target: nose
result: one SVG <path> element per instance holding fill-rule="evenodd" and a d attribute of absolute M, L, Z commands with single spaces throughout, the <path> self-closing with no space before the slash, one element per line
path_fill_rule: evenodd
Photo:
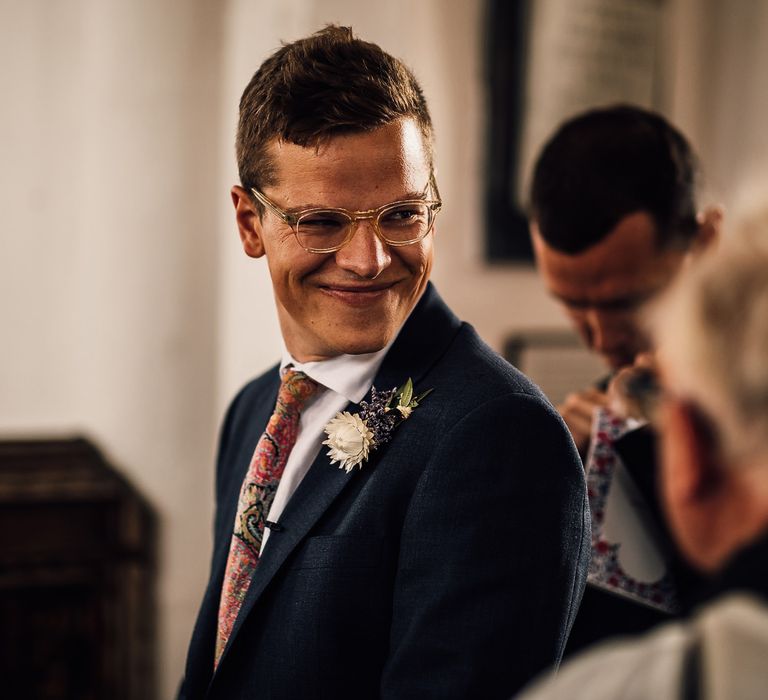
<path fill-rule="evenodd" d="M 588 345 L 595 351 L 602 354 L 609 354 L 618 348 L 621 344 L 621 334 L 607 315 L 599 309 L 589 308 L 584 315 L 583 330 Z"/>
<path fill-rule="evenodd" d="M 391 258 L 389 247 L 376 234 L 373 224 L 369 219 L 352 223 L 355 227 L 351 239 L 345 246 L 335 253 L 336 264 L 341 268 L 351 272 L 364 279 L 375 279 L 391 264 Z"/>

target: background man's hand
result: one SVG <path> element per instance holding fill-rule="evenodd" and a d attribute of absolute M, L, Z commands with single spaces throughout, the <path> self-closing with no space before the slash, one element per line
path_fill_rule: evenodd
<path fill-rule="evenodd" d="M 608 406 L 608 395 L 593 386 L 584 391 L 568 394 L 563 403 L 557 406 L 558 411 L 564 420 L 570 431 L 580 455 L 584 458 L 588 448 L 590 438 L 592 421 L 595 409 Z"/>
<path fill-rule="evenodd" d="M 607 389 L 610 410 L 617 416 L 627 419 L 633 419 L 645 422 L 654 420 L 660 390 L 654 356 L 650 353 L 642 353 L 637 355 L 634 365 L 620 369 L 612 378 Z"/>

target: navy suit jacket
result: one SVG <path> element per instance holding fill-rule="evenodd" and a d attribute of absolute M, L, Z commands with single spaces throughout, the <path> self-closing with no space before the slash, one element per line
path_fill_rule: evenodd
<path fill-rule="evenodd" d="M 471 326 L 458 321 L 430 284 L 385 358 L 373 384 L 380 390 L 396 387 L 412 376 L 417 391 L 435 390 L 363 465 L 349 473 L 336 468 L 322 449 L 285 508 L 266 545 L 216 673 L 212 673 L 215 633 L 220 592 L 240 488 L 255 446 L 273 409 L 279 384 L 277 367 L 248 384 L 230 406 L 222 432 L 217 471 L 215 537 L 211 576 L 194 631 L 180 697 L 189 700 L 201 698 L 279 700 L 395 698 L 508 698 L 540 670 L 558 663 L 583 590 L 589 551 L 589 518 L 581 463 L 563 421 L 535 386 L 482 342 Z"/>

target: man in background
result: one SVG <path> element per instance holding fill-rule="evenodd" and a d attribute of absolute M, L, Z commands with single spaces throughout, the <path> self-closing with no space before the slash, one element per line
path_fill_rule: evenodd
<path fill-rule="evenodd" d="M 281 362 L 245 386 L 231 405 L 222 430 L 217 467 L 215 536 L 211 575 L 190 646 L 181 697 L 276 700 L 395 698 L 504 698 L 515 692 L 537 672 L 558 662 L 582 592 L 588 551 L 588 515 L 582 470 L 567 427 L 539 390 L 485 345 L 470 326 L 456 319 L 429 281 L 440 200 L 433 165 L 433 127 L 423 92 L 408 68 L 375 45 L 356 39 L 349 28 L 331 26 L 309 37 L 282 46 L 260 66 L 242 95 L 237 143 L 240 182 L 231 192 L 244 253 L 268 266 L 284 346 Z"/>
<path fill-rule="evenodd" d="M 633 106 L 618 106 L 586 112 L 566 121 L 546 143 L 535 165 L 531 193 L 531 234 L 538 269 L 549 291 L 559 302 L 589 349 L 603 358 L 611 375 L 600 382 L 568 396 L 559 409 L 585 462 L 599 461 L 599 472 L 587 464 L 593 520 L 593 559 L 588 587 L 569 642 L 569 652 L 612 634 L 643 631 L 679 608 L 678 582 L 664 564 L 651 562 L 639 580 L 626 572 L 617 558 L 633 550 L 671 550 L 655 497 L 653 431 L 635 419 L 619 422 L 608 411 L 610 399 L 607 389 L 610 376 L 634 364 L 638 356 L 652 347 L 639 321 L 639 309 L 669 285 L 690 257 L 716 238 L 721 215 L 717 208 L 698 214 L 695 201 L 696 159 L 687 139 L 661 116 Z M 612 498 L 622 489 L 625 502 L 644 503 L 644 511 L 635 517 L 633 508 L 619 506 L 632 521 L 627 525 L 642 542 L 620 544 L 622 551 L 615 553 L 616 543 L 601 538 L 609 487 L 617 482 Z M 609 434 L 611 443 L 590 454 L 590 439 L 600 417 L 599 435 Z M 675 559 L 672 551 L 660 551 L 659 560 Z"/>
<path fill-rule="evenodd" d="M 768 491 L 768 245 L 768 190 L 763 190 L 761 206 L 715 251 L 710 251 L 682 275 L 653 316 L 664 391 L 658 426 L 662 436 L 661 490 L 670 526 L 683 554 L 709 578 L 703 606 L 689 620 L 667 624 L 640 639 L 602 645 L 564 666 L 558 677 L 524 695 L 525 700 L 627 698 L 655 700 L 661 698 L 696 698 L 754 700 L 765 698 L 768 685 Z"/>

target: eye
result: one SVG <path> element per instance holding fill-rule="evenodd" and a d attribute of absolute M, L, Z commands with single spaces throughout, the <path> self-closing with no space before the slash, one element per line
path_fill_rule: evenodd
<path fill-rule="evenodd" d="M 397 205 L 382 212 L 380 219 L 380 223 L 385 226 L 411 226 L 426 221 L 428 217 L 428 211 L 426 205 L 415 203 L 405 203 L 407 204 Z"/>
<path fill-rule="evenodd" d="M 307 215 L 301 218 L 298 223 L 299 228 L 307 231 L 311 231 L 315 233 L 330 232 L 338 231 L 348 225 L 348 219 L 339 213 L 330 211 L 319 211 Z"/>

